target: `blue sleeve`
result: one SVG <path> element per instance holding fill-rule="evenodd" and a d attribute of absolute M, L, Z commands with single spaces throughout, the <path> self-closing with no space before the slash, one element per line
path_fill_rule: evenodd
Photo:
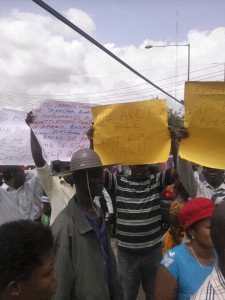
<path fill-rule="evenodd" d="M 176 258 L 174 249 L 170 249 L 172 250 L 168 250 L 163 258 L 160 263 L 162 265 L 171 273 L 174 278 L 178 281 L 179 275 L 179 270 L 178 263 Z"/>

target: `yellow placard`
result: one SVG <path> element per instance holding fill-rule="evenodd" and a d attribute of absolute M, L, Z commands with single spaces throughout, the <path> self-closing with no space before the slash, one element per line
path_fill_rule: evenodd
<path fill-rule="evenodd" d="M 170 139 L 167 122 L 167 109 L 165 100 L 151 100 L 140 102 L 117 104 L 92 107 L 94 119 L 94 149 L 100 156 L 104 164 L 121 163 L 127 165 L 148 164 L 167 161 L 170 149 Z"/>
<path fill-rule="evenodd" d="M 187 139 L 183 139 L 180 146 L 180 153 L 181 157 L 187 160 L 192 161 L 198 164 L 212 168 L 225 169 L 225 82 L 187 82 L 185 86 L 185 124 L 187 127 L 189 132 L 189 136 Z"/>

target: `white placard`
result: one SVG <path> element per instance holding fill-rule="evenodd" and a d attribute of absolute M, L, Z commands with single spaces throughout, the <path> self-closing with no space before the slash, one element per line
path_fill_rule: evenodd
<path fill-rule="evenodd" d="M 26 125 L 25 120 L 27 114 L 26 112 L 6 109 L 0 109 L 0 165 L 35 165 L 31 154 L 30 147 L 30 128 Z"/>
<path fill-rule="evenodd" d="M 38 101 L 33 109 L 33 111 L 35 118 L 32 128 L 45 154 L 48 161 L 57 160 L 70 161 L 73 153 L 82 148 L 89 148 L 90 143 L 86 134 L 92 123 L 93 119 L 91 108 L 92 104 L 86 104 L 71 102 L 66 102 L 50 100 Z"/>

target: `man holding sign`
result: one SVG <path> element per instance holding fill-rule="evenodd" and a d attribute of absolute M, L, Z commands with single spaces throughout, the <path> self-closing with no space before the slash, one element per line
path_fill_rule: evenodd
<path fill-rule="evenodd" d="M 117 206 L 117 227 L 118 249 L 118 262 L 119 272 L 124 292 L 125 300 L 136 300 L 141 282 L 147 300 L 154 299 L 154 286 L 157 269 L 162 255 L 161 240 L 161 225 L 160 202 L 159 193 L 165 185 L 169 185 L 173 182 L 176 175 L 175 169 L 171 169 L 155 175 L 150 175 L 148 171 L 148 164 L 131 165 L 131 175 L 126 177 L 105 172 L 105 186 L 111 193 L 115 193 Z M 93 147 L 93 128 L 91 128 L 87 134 Z"/>
<path fill-rule="evenodd" d="M 197 197 L 206 197 L 213 200 L 216 204 L 220 204 L 225 198 L 225 183 L 223 182 L 224 178 L 224 170 L 215 168 L 210 168 L 203 165 L 203 170 L 204 180 L 203 182 L 196 180 L 192 167 L 191 162 L 187 161 L 188 160 L 182 159 L 179 155 L 178 159 L 177 170 L 180 178 L 185 188 L 188 192 L 192 198 Z M 185 128 L 181 128 L 178 133 L 178 140 L 187 139 L 189 136 L 189 131 Z"/>
<path fill-rule="evenodd" d="M 75 192 L 75 188 L 73 184 L 73 180 L 72 176 L 62 177 L 60 178 L 56 176 L 51 176 L 51 171 L 49 166 L 43 157 L 42 153 L 42 149 L 36 137 L 31 128 L 31 150 L 34 161 L 37 168 L 37 173 L 39 177 L 44 190 L 48 197 L 50 201 L 51 207 L 51 215 L 50 224 L 52 224 L 57 216 L 65 207 L 70 199 L 71 199 Z M 32 112 L 27 114 L 26 123 L 30 127 L 34 120 L 34 116 Z M 67 171 L 69 167 L 69 163 L 62 163 L 60 172 Z"/>

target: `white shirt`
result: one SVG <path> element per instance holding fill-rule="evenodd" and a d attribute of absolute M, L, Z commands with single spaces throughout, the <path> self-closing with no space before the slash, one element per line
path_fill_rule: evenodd
<path fill-rule="evenodd" d="M 34 220 L 38 219 L 42 214 L 42 202 L 43 190 L 42 185 L 37 183 L 36 189 L 35 190 L 34 207 Z M 35 175 L 37 176 L 36 168 L 32 170 L 25 170 L 26 178 L 26 182 L 32 179 Z"/>
<path fill-rule="evenodd" d="M 41 168 L 37 168 L 37 172 L 44 190 L 49 199 L 51 206 L 51 212 L 50 225 L 52 224 L 58 215 L 67 205 L 69 201 L 73 196 L 75 193 L 75 186 L 72 187 L 71 185 L 66 182 L 63 178 L 59 178 L 58 176 L 51 176 L 51 172 L 50 168 L 47 163 L 45 166 Z"/>
<path fill-rule="evenodd" d="M 34 204 L 35 194 L 36 188 L 39 182 L 38 176 L 34 176 L 32 179 L 24 183 L 20 188 L 16 189 L 10 187 L 4 183 L 0 188 L 0 225 L 6 222 L 19 220 L 20 219 L 27 219 L 34 220 Z"/>
<path fill-rule="evenodd" d="M 51 206 L 51 212 L 50 225 L 53 225 L 52 224 L 58 215 L 67 205 L 69 201 L 73 196 L 75 193 L 75 186 L 73 186 L 73 187 L 69 184 L 62 178 L 61 179 L 57 176 L 51 176 L 51 172 L 50 168 L 46 163 L 45 166 L 41 168 L 37 168 L 37 172 L 44 190 L 49 199 Z M 105 198 L 109 213 L 113 213 L 113 208 L 111 199 L 109 195 L 105 189 L 103 191 L 103 195 Z M 94 201 L 97 203 L 95 204 L 99 203 L 99 198 L 101 197 L 95 197 Z"/>
<path fill-rule="evenodd" d="M 104 188 L 102 192 L 104 199 L 105 197 L 107 207 L 108 209 L 108 213 L 112 214 L 114 212 L 111 198 L 105 188 Z M 94 203 L 95 202 L 97 206 L 101 208 L 100 201 L 100 196 L 96 196 L 94 199 Z"/>
<path fill-rule="evenodd" d="M 202 285 L 199 289 L 191 298 L 191 300 L 225 300 L 225 280 L 218 266 L 215 266 L 211 274 L 207 277 Z"/>
<path fill-rule="evenodd" d="M 221 191 L 224 191 L 225 194 L 225 183 L 222 183 L 217 189 L 213 188 L 210 184 L 205 181 L 204 182 L 198 181 L 195 178 L 193 170 L 190 162 L 183 159 L 178 156 L 177 167 L 177 171 L 181 181 L 184 186 L 186 190 L 189 194 L 191 198 L 198 197 L 205 197 L 209 199 L 213 199 L 212 198 L 216 193 L 221 194 Z M 221 200 L 216 201 L 215 199 L 215 204 L 220 204 Z"/>

